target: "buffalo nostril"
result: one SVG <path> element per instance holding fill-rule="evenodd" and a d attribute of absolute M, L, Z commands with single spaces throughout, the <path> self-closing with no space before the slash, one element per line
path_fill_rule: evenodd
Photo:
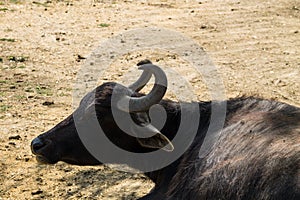
<path fill-rule="evenodd" d="M 31 150 L 33 154 L 34 152 L 34 154 L 40 149 L 44 146 L 45 146 L 45 143 L 41 141 L 41 139 L 37 137 L 37 138 L 34 139 L 31 143 Z"/>

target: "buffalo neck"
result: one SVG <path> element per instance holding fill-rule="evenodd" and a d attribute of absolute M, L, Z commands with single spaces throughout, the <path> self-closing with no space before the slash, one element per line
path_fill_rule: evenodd
<path fill-rule="evenodd" d="M 162 190 L 168 186 L 176 172 L 178 167 L 183 159 L 185 154 L 189 152 L 193 148 L 197 148 L 202 142 L 204 138 L 208 128 L 211 111 L 211 102 L 197 102 L 198 105 L 200 116 L 197 133 L 194 141 L 201 141 L 196 144 L 192 143 L 185 153 L 171 164 L 161 169 L 154 171 L 145 173 L 145 175 L 151 179 L 155 183 L 157 188 L 159 187 Z M 177 132 L 180 125 L 181 119 L 181 105 L 185 104 L 184 105 L 185 109 L 189 109 L 188 105 L 190 103 L 180 103 L 167 100 L 163 100 L 160 104 L 164 107 L 167 113 L 167 119 L 163 129 L 160 131 L 165 135 L 171 140 L 174 138 Z M 194 110 L 190 109 L 187 113 L 197 112 Z"/>

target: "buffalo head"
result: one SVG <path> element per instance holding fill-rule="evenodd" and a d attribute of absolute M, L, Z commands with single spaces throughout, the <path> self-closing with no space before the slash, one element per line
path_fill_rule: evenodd
<path fill-rule="evenodd" d="M 78 108 L 68 117 L 50 130 L 40 135 L 33 140 L 31 144 L 31 150 L 36 156 L 37 160 L 44 163 L 53 164 L 59 161 L 63 161 L 71 164 L 82 165 L 94 165 L 101 164 L 85 147 L 78 134 L 77 124 L 81 124 L 88 126 L 91 121 L 96 120 L 99 124 L 107 137 L 112 143 L 125 150 L 133 152 L 147 152 L 162 148 L 167 151 L 173 151 L 173 146 L 169 139 L 151 124 L 148 112 L 151 106 L 160 102 L 165 94 L 167 87 L 167 79 L 165 73 L 158 67 L 154 65 L 150 61 L 140 65 L 139 69 L 144 70 L 140 78 L 134 83 L 128 87 L 112 82 L 105 83 L 95 89 L 89 93 L 82 99 Z M 120 115 L 125 114 L 129 115 L 137 126 L 142 127 L 143 133 L 138 132 L 141 130 L 131 127 L 127 127 L 131 132 L 130 134 L 119 127 L 114 118 L 113 111 L 114 108 Z M 147 83 L 153 74 L 155 78 L 155 83 L 149 94 L 145 95 L 138 93 Z M 148 134 L 152 137 L 139 137 L 140 134 Z M 116 100 L 112 101 L 113 93 Z"/>

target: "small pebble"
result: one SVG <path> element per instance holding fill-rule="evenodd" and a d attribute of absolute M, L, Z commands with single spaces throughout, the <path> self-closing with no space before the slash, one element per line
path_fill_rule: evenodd
<path fill-rule="evenodd" d="M 53 105 L 55 103 L 52 101 L 46 101 L 42 103 L 42 105 L 47 106 Z"/>
<path fill-rule="evenodd" d="M 44 192 L 42 190 L 38 190 L 30 193 L 33 195 L 43 194 L 42 193 Z"/>
<path fill-rule="evenodd" d="M 9 140 L 20 140 L 21 138 L 21 136 L 20 135 L 14 135 L 16 136 L 11 136 L 10 135 Z"/>

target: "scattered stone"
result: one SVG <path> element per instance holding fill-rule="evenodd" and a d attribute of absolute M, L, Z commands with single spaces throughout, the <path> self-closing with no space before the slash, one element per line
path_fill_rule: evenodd
<path fill-rule="evenodd" d="M 13 142 L 9 142 L 8 144 L 14 146 L 15 146 L 17 145 Z"/>
<path fill-rule="evenodd" d="M 63 169 L 65 171 L 63 172 L 68 172 L 72 171 L 72 168 L 67 168 Z"/>
<path fill-rule="evenodd" d="M 26 60 L 26 58 L 21 56 L 15 57 L 17 56 L 9 56 L 8 59 L 9 61 L 20 62 L 25 62 Z"/>
<path fill-rule="evenodd" d="M 20 140 L 21 138 L 21 136 L 19 135 L 15 135 L 17 136 L 11 136 L 10 135 L 9 140 Z"/>
<path fill-rule="evenodd" d="M 202 29 L 206 29 L 207 27 L 207 25 L 203 24 L 203 26 L 202 24 L 200 28 Z"/>
<path fill-rule="evenodd" d="M 54 102 L 52 101 L 46 101 L 42 103 L 42 105 L 47 106 L 54 105 Z"/>
<path fill-rule="evenodd" d="M 70 181 L 69 183 L 68 181 L 67 186 L 72 186 L 73 185 Z"/>
<path fill-rule="evenodd" d="M 19 155 L 14 159 L 18 160 L 22 160 L 22 157 Z"/>
<path fill-rule="evenodd" d="M 78 54 L 76 60 L 78 62 L 79 62 L 84 59 L 85 59 L 87 58 Z"/>
<path fill-rule="evenodd" d="M 32 192 L 30 193 L 33 195 L 38 195 L 43 193 L 43 191 L 39 189 L 39 190 Z"/>
<path fill-rule="evenodd" d="M 44 180 L 40 177 L 39 177 L 35 179 L 37 180 L 35 181 L 42 183 L 43 181 Z"/>

